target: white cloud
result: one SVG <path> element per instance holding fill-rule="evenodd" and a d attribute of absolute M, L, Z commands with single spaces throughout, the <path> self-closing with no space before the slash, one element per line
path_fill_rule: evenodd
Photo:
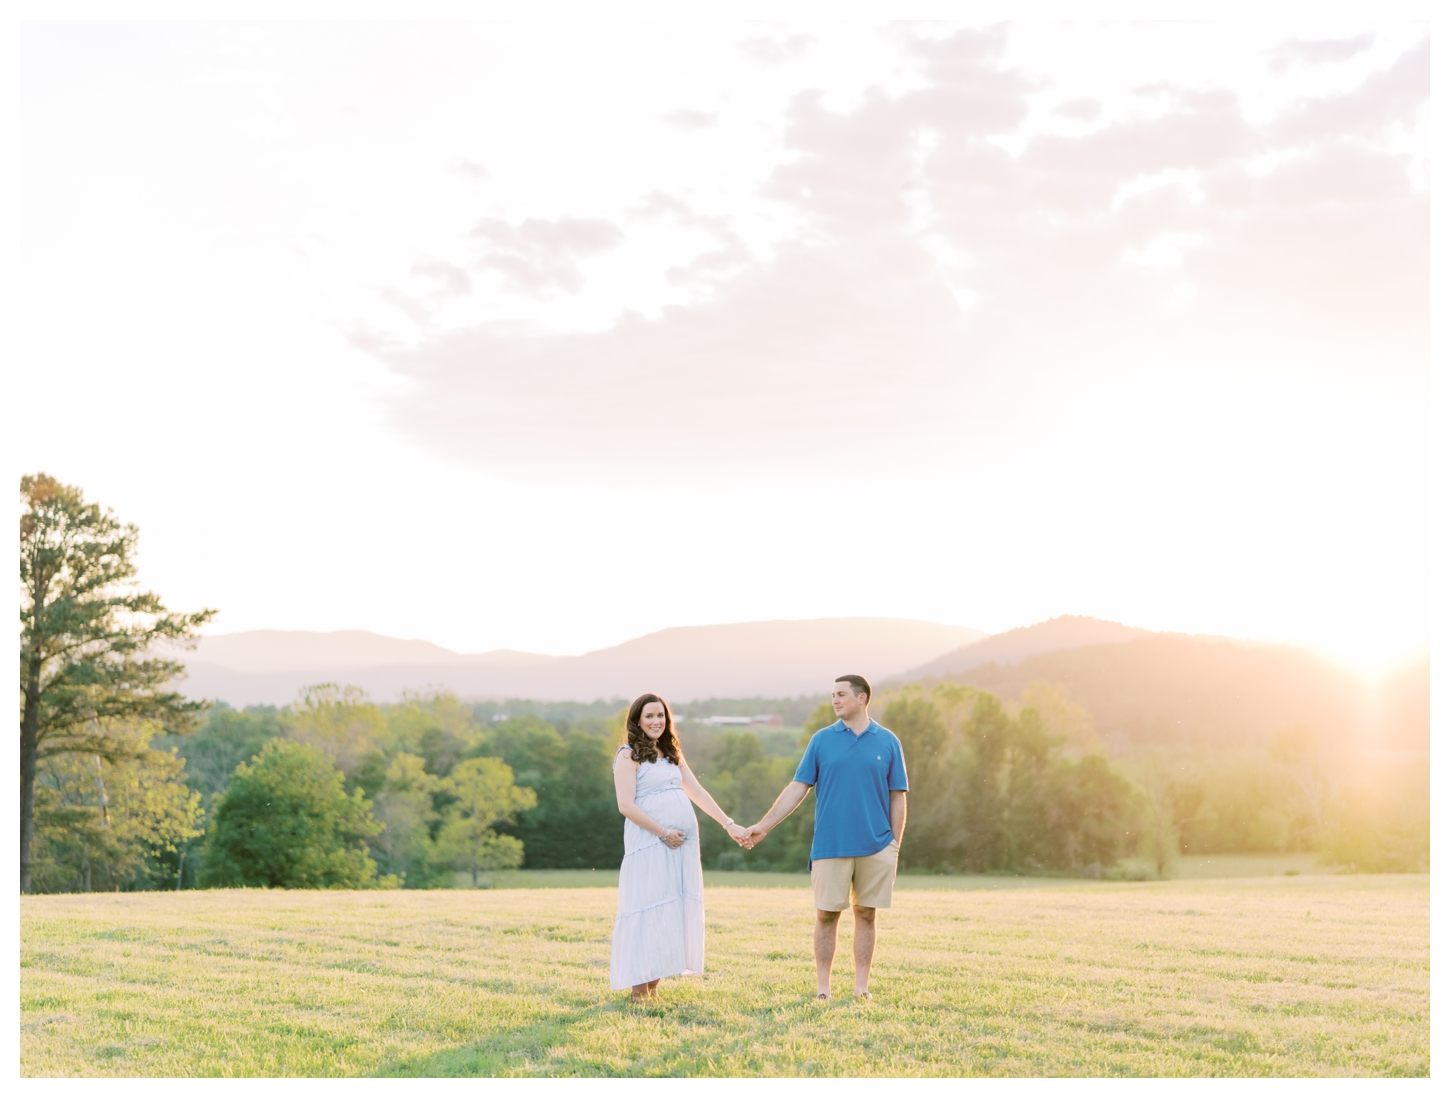
<path fill-rule="evenodd" d="M 1420 344 L 1412 335 L 1427 283 L 1426 201 L 1411 189 L 1400 159 L 1362 140 L 1368 117 L 1384 128 L 1417 107 L 1413 49 L 1353 90 L 1332 97 L 1358 144 L 1275 120 L 1258 127 L 1247 120 L 1232 89 L 1153 85 L 1154 113 L 1111 120 L 1080 136 L 1028 132 L 1012 156 L 996 140 L 1023 127 L 1039 78 L 1007 61 L 1003 32 L 903 39 L 924 78 L 898 94 L 869 90 L 855 107 L 832 111 L 814 91 L 795 96 L 784 117 L 785 150 L 762 192 L 791 212 L 795 234 L 764 259 L 748 252 L 726 216 L 701 216 L 679 199 L 652 191 L 638 209 L 714 240 L 670 277 L 709 285 L 709 293 L 645 316 L 631 309 L 591 332 L 482 324 L 436 332 L 412 343 L 364 342 L 414 385 L 393 407 L 396 424 L 450 460 L 544 475 L 689 475 L 770 476 L 876 469 L 906 473 L 917 462 L 969 457 L 980 444 L 960 412 L 1013 423 L 1043 386 L 1079 385 L 1081 359 L 1120 359 L 1120 369 L 1216 344 L 1238 358 L 1245 344 L 1321 350 L 1343 370 L 1413 369 Z M 870 457 L 832 445 L 852 409 L 869 409 L 874 442 Z M 1163 300 L 1200 302 L 1213 327 L 1155 327 Z M 542 257 L 523 269 L 541 281 L 582 291 L 582 277 L 567 248 L 554 275 Z M 652 423 L 656 447 L 611 445 L 621 422 Z M 1357 342 L 1382 351 L 1356 366 L 1339 349 Z M 1295 101 L 1285 118 L 1313 116 L 1317 103 Z M 1294 149 L 1267 169 L 1265 156 Z"/>

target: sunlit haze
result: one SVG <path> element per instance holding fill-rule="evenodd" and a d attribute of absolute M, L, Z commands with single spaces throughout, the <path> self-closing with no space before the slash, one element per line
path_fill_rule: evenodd
<path fill-rule="evenodd" d="M 363 629 L 463 650 L 580 653 L 673 625 L 854 616 L 914 618 L 997 632 L 1066 613 L 1155 629 L 1296 642 L 1374 675 L 1428 645 L 1432 575 L 1429 331 L 1429 28 L 1412 24 L 707 25 L 33 24 L 14 29 L 12 204 L 26 213 L 9 237 L 16 284 L 7 336 L 22 412 L 12 417 L 25 470 L 51 473 L 140 526 L 143 580 L 176 609 L 220 608 L 210 631 Z"/>

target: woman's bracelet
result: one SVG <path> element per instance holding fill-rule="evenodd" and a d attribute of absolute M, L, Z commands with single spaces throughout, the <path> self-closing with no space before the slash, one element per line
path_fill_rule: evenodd
<path fill-rule="evenodd" d="M 732 818 L 727 816 L 721 825 L 727 830 L 732 826 L 733 826 L 735 822 Z"/>

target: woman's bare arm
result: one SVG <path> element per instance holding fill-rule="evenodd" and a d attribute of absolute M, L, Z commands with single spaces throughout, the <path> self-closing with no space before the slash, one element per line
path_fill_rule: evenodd
<path fill-rule="evenodd" d="M 731 838 L 741 845 L 749 848 L 748 833 L 743 826 L 733 822 L 693 774 L 683 759 L 680 764 L 682 773 L 682 784 L 689 798 L 711 818 L 724 827 Z"/>
<path fill-rule="evenodd" d="M 695 776 L 686 763 L 682 761 L 680 767 L 682 774 L 682 784 L 689 798 L 704 811 L 707 816 L 724 826 L 729 818 Z"/>

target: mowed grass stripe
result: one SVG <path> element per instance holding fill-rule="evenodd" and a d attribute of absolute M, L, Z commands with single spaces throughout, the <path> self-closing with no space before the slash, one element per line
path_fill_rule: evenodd
<path fill-rule="evenodd" d="M 874 1001 L 813 1001 L 810 892 L 802 889 L 708 889 L 707 977 L 665 981 L 659 1004 L 634 1006 L 606 986 L 615 893 L 600 888 L 382 893 L 201 892 L 22 898 L 22 1071 L 27 1075 L 1426 1075 L 1429 1067 L 1429 898 L 1428 877 L 1316 877 L 1132 884 L 1079 883 L 978 891 L 901 891 L 882 919 Z M 849 918 L 837 955 L 836 989 L 850 993 Z"/>

